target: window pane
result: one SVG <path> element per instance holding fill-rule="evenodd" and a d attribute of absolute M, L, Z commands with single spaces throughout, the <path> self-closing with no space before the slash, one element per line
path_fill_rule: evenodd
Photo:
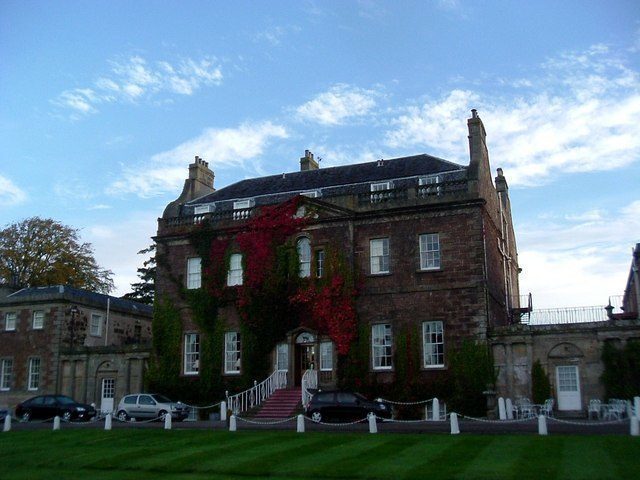
<path fill-rule="evenodd" d="M 184 356 L 184 374 L 197 374 L 199 371 L 199 335 L 194 333 L 185 335 Z"/>
<path fill-rule="evenodd" d="M 28 390 L 36 390 L 39 388 L 40 372 L 40 358 L 30 358 L 29 361 L 29 369 Z"/>
<path fill-rule="evenodd" d="M 5 314 L 5 330 L 10 331 L 12 331 L 16 329 L 16 313 L 14 312 L 10 312 Z"/>
<path fill-rule="evenodd" d="M 230 256 L 229 269 L 227 280 L 227 285 L 230 286 L 242 285 L 243 281 L 242 258 L 242 254 L 233 254 Z"/>
<path fill-rule="evenodd" d="M 390 369 L 392 366 L 392 345 L 391 324 L 378 324 L 372 326 L 372 347 L 373 369 Z"/>
<path fill-rule="evenodd" d="M 35 329 L 42 329 L 44 324 L 44 311 L 34 311 L 33 314 L 33 319 L 32 328 Z"/>
<path fill-rule="evenodd" d="M 10 390 L 13 370 L 13 359 L 2 359 L 0 366 L 0 389 L 5 391 Z"/>
<path fill-rule="evenodd" d="M 320 345 L 320 371 L 329 371 L 333 370 L 333 346 L 332 342 L 322 342 Z"/>
<path fill-rule="evenodd" d="M 420 236 L 420 266 L 421 270 L 436 269 L 440 268 L 440 255 L 439 234 L 425 234 Z"/>
<path fill-rule="evenodd" d="M 90 335 L 95 336 L 101 336 L 102 334 L 102 315 L 96 314 L 92 314 L 91 316 L 90 327 Z"/>
<path fill-rule="evenodd" d="M 432 367 L 439 367 L 444 366 L 444 343 L 443 322 L 441 321 L 423 322 L 423 344 L 424 366 L 425 368 Z"/>
<path fill-rule="evenodd" d="M 277 356 L 276 363 L 276 369 L 281 370 L 288 371 L 288 354 L 289 348 L 286 343 L 282 343 L 277 345 L 276 356 Z"/>
<path fill-rule="evenodd" d="M 311 272 L 311 253 L 310 240 L 305 237 L 298 240 L 297 245 L 297 249 L 299 260 L 299 277 L 304 278 L 309 277 Z"/>
<path fill-rule="evenodd" d="M 372 274 L 387 273 L 389 272 L 389 240 L 388 238 L 370 240 L 370 254 L 371 272 Z"/>
<path fill-rule="evenodd" d="M 189 258 L 187 261 L 187 288 L 192 289 L 201 288 L 201 258 L 196 257 L 194 258 Z"/>
<path fill-rule="evenodd" d="M 316 253 L 316 276 L 319 278 L 323 277 L 324 271 L 324 258 L 325 254 L 324 250 L 317 250 Z"/>
<path fill-rule="evenodd" d="M 241 352 L 240 333 L 236 332 L 227 332 L 225 335 L 225 373 L 239 373 L 241 366 Z"/>

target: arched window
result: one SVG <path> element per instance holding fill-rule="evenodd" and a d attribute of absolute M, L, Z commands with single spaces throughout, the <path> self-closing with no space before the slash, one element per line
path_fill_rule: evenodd
<path fill-rule="evenodd" d="M 299 276 L 302 278 L 309 277 L 311 272 L 311 252 L 310 241 L 307 237 L 303 237 L 298 240 L 297 245 L 297 250 L 299 258 Z"/>

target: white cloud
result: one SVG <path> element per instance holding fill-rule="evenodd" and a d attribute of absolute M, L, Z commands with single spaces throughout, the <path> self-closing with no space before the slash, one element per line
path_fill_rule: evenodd
<path fill-rule="evenodd" d="M 296 117 L 302 121 L 315 122 L 326 125 L 339 125 L 345 123 L 345 120 L 355 117 L 360 117 L 368 114 L 376 105 L 376 99 L 380 94 L 374 90 L 364 89 L 344 84 L 336 84 L 327 91 L 319 94 L 313 99 L 296 108 Z"/>
<path fill-rule="evenodd" d="M 635 200 L 614 213 L 599 209 L 561 215 L 547 215 L 544 220 L 522 224 L 518 230 L 519 264 L 523 269 L 521 277 L 521 292 L 533 292 L 536 308 L 606 304 L 609 295 L 622 295 L 631 259 L 631 247 L 640 240 L 640 200 Z M 616 290 L 610 291 L 612 285 Z"/>
<path fill-rule="evenodd" d="M 25 201 L 27 197 L 26 193 L 9 179 L 6 177 L 0 174 L 0 206 L 10 206 L 19 204 Z"/>
<path fill-rule="evenodd" d="M 179 191 L 187 174 L 186 167 L 196 154 L 210 163 L 213 169 L 233 167 L 246 168 L 246 161 L 260 156 L 271 140 L 289 137 L 285 127 L 269 122 L 245 123 L 236 128 L 217 129 L 213 128 L 206 129 L 202 134 L 183 143 L 168 151 L 153 155 L 147 163 L 136 168 L 126 168 L 121 178 L 111 184 L 107 191 L 111 194 L 119 194 L 134 193 L 143 197 L 150 197 L 169 191 Z"/>
<path fill-rule="evenodd" d="M 120 101 L 129 102 L 135 102 L 147 96 L 153 96 L 163 94 L 192 95 L 203 86 L 218 85 L 222 83 L 223 76 L 221 68 L 215 58 L 207 57 L 197 60 L 190 58 L 182 59 L 175 66 L 166 61 L 151 63 L 140 56 L 135 55 L 123 61 L 111 62 L 111 74 L 101 76 L 94 81 L 92 88 L 77 88 L 66 90 L 51 101 L 54 105 L 69 109 L 77 115 L 84 115 L 98 112 L 98 105 Z"/>
<path fill-rule="evenodd" d="M 615 169 L 639 160 L 640 144 L 640 81 L 638 73 L 627 66 L 624 59 L 616 56 L 605 46 L 597 45 L 584 52 L 564 54 L 545 63 L 538 78 L 527 79 L 531 87 L 519 79 L 517 96 L 493 96 L 479 90 L 453 90 L 438 99 L 429 99 L 420 105 L 407 107 L 390 123 L 395 127 L 386 133 L 386 144 L 391 147 L 409 149 L 421 146 L 453 160 L 467 157 L 466 126 L 460 119 L 468 117 L 470 108 L 478 108 L 488 131 L 488 144 L 493 165 L 503 167 L 511 185 L 533 185 L 545 183 L 559 173 L 583 172 Z"/>

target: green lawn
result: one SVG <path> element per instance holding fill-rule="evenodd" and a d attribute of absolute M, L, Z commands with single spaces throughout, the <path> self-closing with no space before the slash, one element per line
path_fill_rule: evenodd
<path fill-rule="evenodd" d="M 336 433 L 253 432 L 142 429 L 118 430 L 16 431 L 0 434 L 0 480 L 26 479 L 31 480 L 91 479 L 100 480 L 269 478 L 274 479 L 491 479 L 631 479 L 639 476 L 640 438 L 617 436 L 459 435 Z"/>

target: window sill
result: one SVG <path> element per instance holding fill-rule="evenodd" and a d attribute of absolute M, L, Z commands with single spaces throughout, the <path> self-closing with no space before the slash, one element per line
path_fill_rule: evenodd
<path fill-rule="evenodd" d="M 373 367 L 372 370 L 374 372 L 391 372 L 393 371 L 393 367 Z"/>
<path fill-rule="evenodd" d="M 440 266 L 439 268 L 421 269 L 416 270 L 416 273 L 425 273 L 438 272 L 442 271 L 442 268 Z"/>
<path fill-rule="evenodd" d="M 382 272 L 378 273 L 371 273 L 365 275 L 368 277 L 385 277 L 390 276 L 393 274 L 390 272 Z"/>
<path fill-rule="evenodd" d="M 444 365 L 431 365 L 429 366 L 423 366 L 422 369 L 425 370 L 446 370 L 446 366 Z"/>
<path fill-rule="evenodd" d="M 233 376 L 237 376 L 241 375 L 241 373 L 240 371 L 236 371 L 230 372 L 225 371 L 224 374 L 224 375 Z"/>
<path fill-rule="evenodd" d="M 183 376 L 194 377 L 199 375 L 199 372 L 185 372 L 184 371 Z"/>

